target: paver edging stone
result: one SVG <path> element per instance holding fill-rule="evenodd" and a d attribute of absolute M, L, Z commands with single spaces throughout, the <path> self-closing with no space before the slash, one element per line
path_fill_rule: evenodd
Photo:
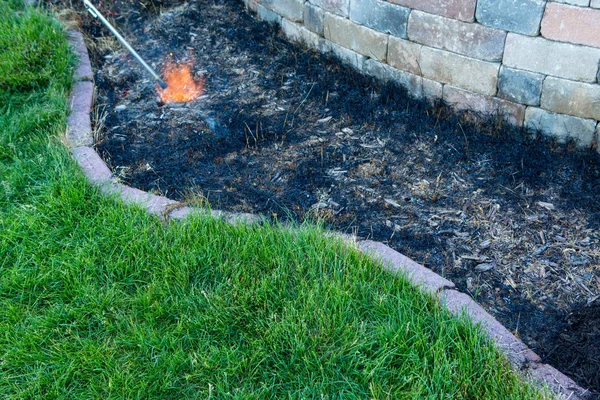
<path fill-rule="evenodd" d="M 455 315 L 465 314 L 490 337 L 518 370 L 525 371 L 529 378 L 547 386 L 560 396 L 571 400 L 584 399 L 588 391 L 577 385 L 574 381 L 551 366 L 541 363 L 540 357 L 530 349 L 469 296 L 455 290 L 455 284 L 380 242 L 347 240 L 347 235 L 336 233 L 348 244 L 354 243 L 358 250 L 380 262 L 383 268 L 393 274 L 400 274 L 426 293 L 436 295 L 442 305 Z M 99 187 L 102 193 L 109 195 L 118 195 L 125 204 L 134 204 L 144 207 L 148 213 L 153 214 L 164 220 L 182 220 L 193 214 L 205 214 L 209 212 L 213 217 L 222 219 L 230 223 L 256 223 L 264 220 L 259 215 L 244 213 L 234 213 L 217 210 L 207 211 L 203 209 L 188 206 L 182 203 L 119 183 L 114 177 L 106 164 L 92 147 L 93 139 L 91 128 L 87 129 L 93 99 L 93 75 L 87 50 L 81 32 L 71 29 L 68 33 L 68 38 L 79 57 L 79 62 L 74 71 L 75 84 L 70 103 L 71 111 L 67 125 L 66 139 L 72 155 L 79 165 L 85 177 L 94 185 Z M 78 85 L 87 81 L 91 81 L 92 85 Z"/>

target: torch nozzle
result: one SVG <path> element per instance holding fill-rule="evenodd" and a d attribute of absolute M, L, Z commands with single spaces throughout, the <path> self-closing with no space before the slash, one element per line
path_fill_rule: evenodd
<path fill-rule="evenodd" d="M 157 79 L 157 82 L 160 87 L 164 90 L 167 88 L 167 84 L 163 81 L 161 79 Z"/>
<path fill-rule="evenodd" d="M 157 81 L 159 85 L 163 90 L 167 88 L 167 84 L 161 80 L 159 75 L 151 68 L 131 46 L 94 6 L 89 0 L 83 0 L 84 4 L 93 17 L 98 18 L 115 36 L 123 45 L 140 63 L 143 67 L 147 69 L 150 73 Z"/>

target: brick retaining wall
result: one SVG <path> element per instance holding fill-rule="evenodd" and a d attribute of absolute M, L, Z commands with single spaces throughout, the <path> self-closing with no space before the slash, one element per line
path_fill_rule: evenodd
<path fill-rule="evenodd" d="M 279 24 L 287 37 L 321 52 L 332 53 L 344 62 L 364 73 L 386 80 L 393 80 L 405 87 L 416 97 L 432 100 L 440 98 L 457 109 L 500 115 L 514 125 L 540 131 L 561 141 L 573 140 L 581 147 L 599 147 L 600 135 L 600 0 L 563 0 L 554 2 L 541 0 L 243 0 L 263 20 Z"/>

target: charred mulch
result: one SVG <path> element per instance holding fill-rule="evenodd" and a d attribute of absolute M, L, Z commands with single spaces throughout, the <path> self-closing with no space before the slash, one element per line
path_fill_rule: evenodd
<path fill-rule="evenodd" d="M 99 4 L 143 56 L 159 70 L 170 60 L 191 60 L 196 78 L 205 78 L 205 96 L 190 104 L 161 104 L 153 81 L 96 20 L 83 16 L 95 72 L 97 149 L 121 180 L 133 186 L 183 201 L 210 203 L 211 207 L 230 211 L 259 213 L 276 219 L 319 219 L 333 229 L 384 242 L 456 283 L 459 289 L 471 295 L 548 362 L 594 392 L 600 391 L 600 204 L 600 163 L 596 151 L 577 152 L 568 144 L 557 144 L 502 125 L 499 120 L 474 121 L 471 114 L 456 115 L 440 104 L 433 105 L 411 99 L 403 89 L 371 80 L 329 58 L 287 42 L 275 28 L 254 19 L 237 0 L 201 0 L 189 2 L 107 2 Z"/>

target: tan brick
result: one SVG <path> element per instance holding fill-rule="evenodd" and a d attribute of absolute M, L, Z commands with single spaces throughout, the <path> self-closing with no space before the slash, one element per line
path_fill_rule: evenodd
<path fill-rule="evenodd" d="M 583 118 L 592 118 L 600 121 L 600 85 L 583 83 L 551 77 L 547 77 L 543 84 L 541 103 L 542 108 L 558 113 L 572 115 Z"/>
<path fill-rule="evenodd" d="M 600 10 L 577 7 L 569 5 L 553 3 L 548 3 L 546 7 L 542 22 L 541 32 L 544 37 L 555 40 L 597 47 L 600 47 Z"/>
<path fill-rule="evenodd" d="M 324 17 L 324 32 L 325 38 L 331 41 L 365 56 L 374 58 L 380 61 L 385 61 L 387 57 L 388 35 L 373 30 L 354 23 L 347 19 L 328 13 Z"/>
<path fill-rule="evenodd" d="M 423 47 L 421 51 L 421 61 L 420 63 L 423 76 L 430 79 L 462 88 L 475 92 L 490 95 L 495 95 L 497 88 L 498 72 L 500 64 L 492 63 L 474 59 L 448 52 L 427 47 Z"/>
<path fill-rule="evenodd" d="M 421 73 L 420 61 L 422 45 L 410 41 L 391 36 L 389 39 L 388 52 L 388 62 L 392 67 L 420 75 Z"/>
<path fill-rule="evenodd" d="M 595 81 L 600 59 L 600 49 L 556 42 L 539 37 L 532 37 L 509 33 L 506 40 L 503 62 L 506 66 L 579 81 L 590 82 Z"/>
<path fill-rule="evenodd" d="M 473 21 L 474 19 L 476 4 L 476 0 L 394 0 L 388 0 L 393 3 L 434 14 L 465 21 Z"/>
<path fill-rule="evenodd" d="M 419 11 L 412 11 L 409 18 L 408 29 L 408 39 L 429 46 L 454 52 L 471 57 L 488 61 L 501 61 L 507 32 L 473 23 L 467 23 L 444 17 L 430 14 Z"/>

